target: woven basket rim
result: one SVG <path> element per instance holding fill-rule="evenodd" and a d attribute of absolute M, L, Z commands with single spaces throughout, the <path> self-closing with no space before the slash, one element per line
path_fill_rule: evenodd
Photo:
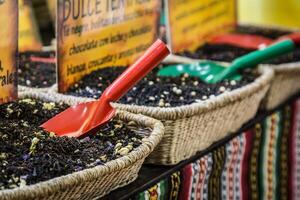
<path fill-rule="evenodd" d="M 295 72 L 299 72 L 300 70 L 300 61 L 298 62 L 287 63 L 279 64 L 263 64 L 260 66 L 264 67 L 267 66 L 265 67 L 270 67 L 275 70 L 273 71 L 276 73 Z"/>
<path fill-rule="evenodd" d="M 46 92 L 56 87 L 56 84 L 53 85 L 49 87 L 39 88 L 30 87 L 22 85 L 18 85 L 17 88 L 18 86 L 18 91 L 21 92 Z"/>
<path fill-rule="evenodd" d="M 143 115 L 130 113 L 126 111 L 117 110 L 116 117 L 122 119 L 129 119 L 138 123 L 145 125 L 145 127 L 148 127 L 152 128 L 152 132 L 148 138 L 144 138 L 141 145 L 126 156 L 108 162 L 103 165 L 97 166 L 89 169 L 85 169 L 81 171 L 58 177 L 45 181 L 31 185 L 17 188 L 11 189 L 0 190 L 0 196 L 8 196 L 15 197 L 16 195 L 20 197 L 24 194 L 29 193 L 41 193 L 41 192 L 45 195 L 53 193 L 59 191 L 63 191 L 76 185 L 83 182 L 89 182 L 96 178 L 102 177 L 100 176 L 117 171 L 121 169 L 126 168 L 143 159 L 147 157 L 153 150 L 158 144 L 162 138 L 164 132 L 164 128 L 163 124 L 159 121 L 149 117 Z M 21 98 L 28 97 L 37 98 L 34 92 L 30 92 L 26 93 L 21 93 Z"/>

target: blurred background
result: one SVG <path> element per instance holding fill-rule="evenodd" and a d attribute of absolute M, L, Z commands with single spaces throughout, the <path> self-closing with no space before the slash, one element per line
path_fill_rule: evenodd
<path fill-rule="evenodd" d="M 293 28 L 300 28 L 300 0 L 237 0 L 238 4 L 238 13 L 239 23 L 248 24 L 279 26 Z M 38 42 L 41 42 L 43 46 L 48 46 L 54 43 L 53 42 L 55 37 L 55 8 L 56 0 L 20 0 L 24 2 L 25 7 L 20 10 L 20 34 L 24 33 L 33 32 L 30 34 L 35 36 L 23 39 L 20 40 L 20 46 L 27 46 L 26 43 L 36 44 L 35 48 L 39 47 Z"/>
<path fill-rule="evenodd" d="M 267 25 L 277 26 L 281 26 L 293 28 L 300 28 L 300 0 L 238 0 L 239 10 L 239 19 L 240 23 L 247 23 Z"/>

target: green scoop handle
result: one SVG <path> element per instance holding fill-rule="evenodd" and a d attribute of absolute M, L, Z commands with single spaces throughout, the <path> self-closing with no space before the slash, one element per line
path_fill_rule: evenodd
<path fill-rule="evenodd" d="M 268 47 L 264 49 L 255 51 L 249 54 L 243 56 L 236 59 L 227 67 L 215 62 L 210 61 L 200 62 L 189 64 L 182 64 L 167 66 L 161 69 L 158 73 L 159 76 L 171 76 L 175 77 L 180 76 L 185 73 L 189 74 L 191 76 L 197 77 L 201 80 L 206 83 L 217 83 L 221 81 L 226 79 L 235 80 L 240 80 L 242 76 L 238 74 L 238 71 L 247 68 L 252 68 L 256 66 L 261 63 L 293 51 L 300 43 L 300 38 L 299 34 L 294 37 L 289 39 L 285 39 Z"/>
<path fill-rule="evenodd" d="M 277 43 L 266 48 L 261 50 L 255 51 L 251 53 L 244 56 L 238 58 L 233 61 L 230 67 L 225 68 L 220 74 L 215 75 L 211 83 L 215 83 L 223 80 L 229 78 L 239 70 L 254 67 L 261 63 L 269 60 L 276 57 L 292 52 L 296 47 L 296 46 L 293 40 L 288 39 Z"/>

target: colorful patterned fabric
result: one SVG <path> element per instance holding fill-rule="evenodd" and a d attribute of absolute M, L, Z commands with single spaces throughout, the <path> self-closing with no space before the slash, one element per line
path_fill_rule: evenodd
<path fill-rule="evenodd" d="M 192 163 L 184 167 L 182 171 L 182 182 L 181 191 L 186 191 L 180 193 L 180 199 L 207 199 L 208 197 L 209 183 L 208 185 L 209 179 L 209 175 L 211 174 L 211 170 L 213 165 L 213 160 L 211 154 L 210 154 L 193 163 Z"/>
<path fill-rule="evenodd" d="M 195 162 L 188 165 L 167 179 L 162 181 L 147 191 L 139 195 L 139 199 L 180 199 L 184 200 L 195 199 L 233 199 L 299 199 L 300 195 L 300 99 L 291 105 L 285 107 L 266 118 L 247 131 L 234 138 L 226 144 L 216 149 Z"/>
<path fill-rule="evenodd" d="M 293 120 L 292 127 L 291 135 L 289 138 L 289 164 L 290 162 L 289 169 L 289 189 L 288 194 L 290 195 L 288 199 L 299 199 L 300 195 L 300 100 L 296 102 L 295 102 L 292 109 L 294 111 L 292 115 Z"/>
<path fill-rule="evenodd" d="M 136 200 L 173 200 L 178 199 L 179 192 L 180 188 L 181 180 L 180 176 L 180 172 L 176 172 L 169 177 L 161 181 L 157 184 L 150 188 L 146 191 L 142 193 L 141 193 L 134 198 Z"/>

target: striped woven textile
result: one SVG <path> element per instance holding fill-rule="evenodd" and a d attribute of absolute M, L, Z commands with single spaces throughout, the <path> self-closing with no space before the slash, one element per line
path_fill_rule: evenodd
<path fill-rule="evenodd" d="M 289 164 L 290 162 L 288 176 L 289 174 L 289 188 L 288 193 L 290 196 L 289 195 L 289 199 L 299 199 L 300 195 L 300 100 L 295 102 L 292 108 L 293 112 L 292 115 L 293 119 L 293 123 L 291 125 L 292 129 L 291 134 L 288 139 L 289 147 L 288 145 L 289 153 L 288 162 Z"/>
<path fill-rule="evenodd" d="M 225 199 L 231 200 L 241 199 L 245 200 L 256 199 L 299 199 L 300 195 L 300 99 L 292 104 L 285 107 L 271 115 L 247 131 L 234 138 L 226 144 L 216 149 L 195 162 L 188 165 L 168 178 L 159 183 L 145 192 L 138 195 L 135 199 L 169 199 L 167 200 L 178 199 L 186 200 L 193 199 Z"/>
<path fill-rule="evenodd" d="M 173 200 L 178 199 L 179 192 L 180 188 L 181 181 L 180 172 L 176 172 L 169 177 L 161 181 L 157 184 L 145 191 L 146 192 L 141 193 L 132 199 L 141 200 Z"/>

